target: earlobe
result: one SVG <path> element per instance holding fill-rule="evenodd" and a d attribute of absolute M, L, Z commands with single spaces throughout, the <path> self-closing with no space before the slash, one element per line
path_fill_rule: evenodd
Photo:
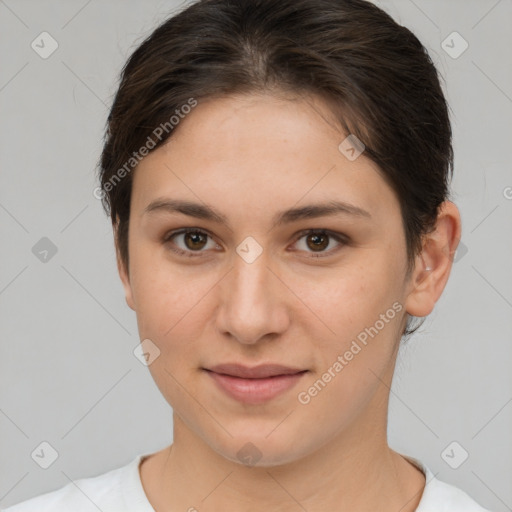
<path fill-rule="evenodd" d="M 461 227 L 460 214 L 455 204 L 446 200 L 440 207 L 435 227 L 431 233 L 425 235 L 421 253 L 416 257 L 414 270 L 410 280 L 410 291 L 405 303 L 406 311 L 411 315 L 418 317 L 424 317 L 431 313 L 437 301 L 444 290 L 450 274 L 453 262 L 453 256 L 460 241 Z"/>

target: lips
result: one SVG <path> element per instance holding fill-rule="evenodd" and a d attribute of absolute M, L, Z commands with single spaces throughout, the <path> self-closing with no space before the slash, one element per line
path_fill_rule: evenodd
<path fill-rule="evenodd" d="M 253 367 L 248 367 L 237 364 L 224 364 L 213 366 L 209 369 L 203 368 L 213 380 L 218 388 L 235 400 L 247 404 L 262 404 L 294 387 L 307 371 L 299 368 L 294 368 L 276 364 L 265 364 Z"/>
<path fill-rule="evenodd" d="M 229 363 L 214 366 L 208 369 L 209 370 L 219 374 L 248 379 L 257 379 L 273 377 L 281 375 L 293 375 L 305 371 L 304 369 L 289 367 L 277 364 L 264 364 L 253 367 L 247 367 L 239 364 Z"/>

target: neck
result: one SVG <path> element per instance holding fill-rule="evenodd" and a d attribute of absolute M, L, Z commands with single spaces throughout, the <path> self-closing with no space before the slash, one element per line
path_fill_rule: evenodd
<path fill-rule="evenodd" d="M 159 452 L 145 473 L 141 470 L 143 485 L 156 512 L 172 510 L 201 510 L 213 512 L 238 509 L 247 512 L 255 512 L 266 508 L 286 512 L 328 510 L 368 512 L 377 510 L 411 512 L 417 509 L 425 483 L 424 474 L 388 446 L 386 436 L 387 400 L 380 401 L 380 418 L 375 418 L 375 403 L 366 409 L 373 412 L 371 417 L 359 416 L 358 421 L 313 453 L 287 464 L 262 467 L 248 467 L 225 458 L 215 451 L 184 423 L 178 415 L 174 414 L 174 441 L 171 446 Z"/>

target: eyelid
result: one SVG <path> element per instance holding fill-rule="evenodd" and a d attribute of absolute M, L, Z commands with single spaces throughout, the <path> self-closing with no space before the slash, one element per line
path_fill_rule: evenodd
<path fill-rule="evenodd" d="M 339 250 L 344 246 L 348 244 L 348 237 L 342 233 L 339 233 L 328 229 L 318 228 L 307 228 L 297 233 L 294 237 L 293 244 L 295 244 L 302 238 L 307 235 L 316 234 L 324 234 L 338 242 L 339 246 L 328 251 L 313 252 L 309 252 L 310 256 L 305 256 L 305 258 L 318 258 L 330 256 Z M 182 228 L 166 233 L 163 238 L 163 243 L 169 243 L 173 237 L 183 234 L 192 233 L 198 233 L 206 235 L 219 245 L 209 230 L 202 228 L 189 227 L 185 228 Z M 199 251 L 183 250 L 175 247 L 170 249 L 175 253 L 189 257 L 202 257 L 200 256 L 207 251 Z M 299 250 L 295 250 L 294 252 L 302 252 Z"/>
<path fill-rule="evenodd" d="M 170 240 L 171 238 L 180 234 L 191 233 L 199 232 L 199 233 L 208 235 L 209 237 L 213 239 L 215 238 L 211 232 L 206 229 L 202 228 L 192 227 L 184 227 L 186 228 L 181 228 L 167 232 L 166 233 L 163 238 L 163 242 Z"/>
<path fill-rule="evenodd" d="M 166 233 L 163 238 L 163 243 L 171 243 L 172 245 L 171 239 L 176 236 L 189 233 L 198 233 L 206 235 L 211 239 L 218 245 L 215 241 L 215 237 L 206 229 L 193 227 L 188 227 L 171 231 Z M 171 250 L 176 253 L 188 257 L 199 257 L 206 251 L 197 251 L 185 250 L 175 247 L 171 247 Z"/>
<path fill-rule="evenodd" d="M 347 236 L 342 233 L 339 233 L 328 229 L 318 228 L 308 228 L 299 232 L 294 238 L 293 244 L 297 243 L 300 239 L 306 235 L 317 234 L 324 234 L 335 240 L 339 245 L 333 249 L 331 249 L 328 251 L 313 252 L 308 252 L 309 256 L 305 256 L 305 258 L 318 258 L 327 257 L 331 256 L 337 252 L 345 245 L 347 245 L 349 240 Z M 301 252 L 300 250 L 295 252 Z"/>

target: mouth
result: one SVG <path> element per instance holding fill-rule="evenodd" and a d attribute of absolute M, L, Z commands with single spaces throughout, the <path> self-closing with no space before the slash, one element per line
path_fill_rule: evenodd
<path fill-rule="evenodd" d="M 266 402 L 290 389 L 295 386 L 302 377 L 308 370 L 275 364 L 267 364 L 251 367 L 229 363 L 202 369 L 214 380 L 218 388 L 232 398 L 240 402 L 248 404 L 260 404 Z"/>

